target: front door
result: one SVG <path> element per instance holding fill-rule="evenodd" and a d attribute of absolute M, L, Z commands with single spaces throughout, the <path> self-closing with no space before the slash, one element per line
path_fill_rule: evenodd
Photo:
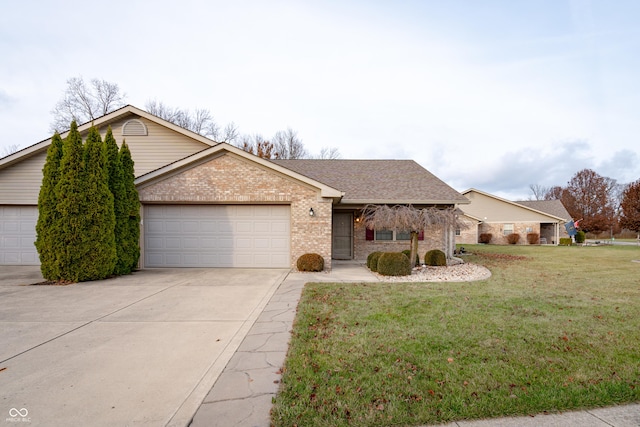
<path fill-rule="evenodd" d="M 353 259 L 353 213 L 349 212 L 345 213 L 341 212 L 334 212 L 333 216 L 332 237 L 333 246 L 332 255 L 332 259 Z"/>

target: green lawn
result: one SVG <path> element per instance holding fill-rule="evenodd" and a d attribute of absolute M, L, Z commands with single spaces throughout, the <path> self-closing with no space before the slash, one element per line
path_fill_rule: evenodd
<path fill-rule="evenodd" d="M 464 246 L 473 253 L 464 259 L 487 266 L 494 275 L 487 281 L 464 283 L 309 283 L 304 289 L 283 374 L 282 385 L 272 412 L 272 422 L 277 426 L 412 426 L 458 420 L 551 412 L 640 401 L 640 262 L 640 247 L 613 247 Z"/>

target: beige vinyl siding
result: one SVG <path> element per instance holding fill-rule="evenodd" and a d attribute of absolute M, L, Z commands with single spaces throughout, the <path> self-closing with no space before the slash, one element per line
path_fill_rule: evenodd
<path fill-rule="evenodd" d="M 139 176 L 196 153 L 205 149 L 209 146 L 144 118 L 130 115 L 110 124 L 114 135 L 119 147 L 125 138 L 135 163 L 135 175 Z M 122 136 L 122 125 L 133 118 L 142 121 L 148 129 L 148 135 L 142 136 Z M 101 131 L 103 138 L 106 132 L 106 126 Z M 211 141 L 212 146 L 216 143 Z"/>
<path fill-rule="evenodd" d="M 46 150 L 20 162 L 6 168 L 0 170 L 0 205 L 4 204 L 19 205 L 37 205 L 42 178 L 42 171 L 47 155 Z"/>
<path fill-rule="evenodd" d="M 508 203 L 473 191 L 464 195 L 472 202 L 462 208 L 466 214 L 482 219 L 486 222 L 501 222 L 505 223 L 524 222 L 555 222 L 555 219 L 550 217 L 510 203 Z"/>

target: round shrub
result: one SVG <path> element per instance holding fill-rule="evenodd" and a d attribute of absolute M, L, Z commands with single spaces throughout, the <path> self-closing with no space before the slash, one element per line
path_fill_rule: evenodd
<path fill-rule="evenodd" d="M 371 253 L 369 257 L 368 266 L 372 272 L 377 272 L 378 264 L 379 257 L 381 256 L 382 252 L 377 251 L 372 253 Z"/>
<path fill-rule="evenodd" d="M 446 256 L 444 252 L 438 249 L 434 249 L 429 251 L 425 255 L 425 264 L 429 266 L 447 266 L 447 261 Z"/>
<path fill-rule="evenodd" d="M 401 252 L 405 255 L 410 259 L 410 255 L 411 251 L 409 250 L 404 250 Z M 419 256 L 417 252 L 416 253 L 415 261 L 414 265 L 416 265 L 420 263 L 419 258 Z"/>
<path fill-rule="evenodd" d="M 316 253 L 308 253 L 299 257 L 297 261 L 297 267 L 299 271 L 312 272 L 318 272 L 324 270 L 324 260 L 322 256 Z"/>
<path fill-rule="evenodd" d="M 580 244 L 585 242 L 586 238 L 586 235 L 584 231 L 580 230 L 578 230 L 575 236 L 575 241 Z"/>
<path fill-rule="evenodd" d="M 402 276 L 411 275 L 411 271 L 412 271 L 409 259 L 407 256 L 400 252 L 385 252 L 380 255 L 377 265 L 377 270 L 379 274 L 387 276 Z"/>

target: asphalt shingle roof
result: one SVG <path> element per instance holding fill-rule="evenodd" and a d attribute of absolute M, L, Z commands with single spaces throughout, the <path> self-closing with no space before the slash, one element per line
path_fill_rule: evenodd
<path fill-rule="evenodd" d="M 446 203 L 469 203 L 466 198 L 413 160 L 354 160 L 332 159 L 292 159 L 288 160 L 271 160 L 276 164 L 344 192 L 343 202 L 350 203 L 400 203 L 423 204 Z"/>
<path fill-rule="evenodd" d="M 515 203 L 558 217 L 568 221 L 572 218 L 560 200 L 531 200 L 529 201 L 516 201 Z"/>

